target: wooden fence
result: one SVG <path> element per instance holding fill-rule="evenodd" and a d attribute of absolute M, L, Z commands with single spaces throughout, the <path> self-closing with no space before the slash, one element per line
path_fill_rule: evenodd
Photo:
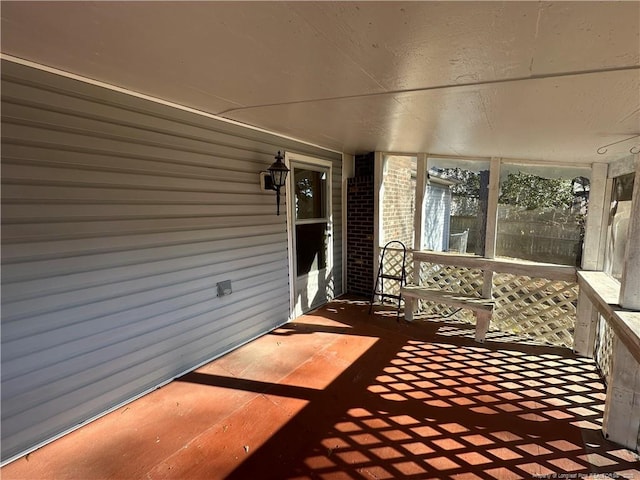
<path fill-rule="evenodd" d="M 504 257 L 524 259 L 537 262 L 554 263 L 564 265 L 575 265 L 582 246 L 580 227 L 574 223 L 564 223 L 553 224 L 517 219 L 502 219 L 498 224 L 496 247 L 497 254 Z M 451 233 L 459 233 L 469 229 L 469 234 L 466 252 L 471 253 L 477 253 L 477 217 L 469 217 L 451 216 Z"/>

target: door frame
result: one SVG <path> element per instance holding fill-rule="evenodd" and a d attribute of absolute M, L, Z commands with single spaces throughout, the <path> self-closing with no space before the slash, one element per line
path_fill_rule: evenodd
<path fill-rule="evenodd" d="M 336 275 L 333 271 L 334 262 L 333 253 L 333 233 L 334 229 L 333 220 L 332 186 L 333 172 L 333 161 L 287 151 L 285 153 L 285 163 L 292 173 L 288 176 L 286 188 L 286 200 L 289 273 L 290 308 L 289 321 L 293 320 L 303 313 L 296 311 L 297 285 L 297 276 L 296 251 L 294 207 L 293 202 L 294 195 L 293 184 L 294 180 L 293 169 L 296 165 L 306 165 L 312 168 L 317 168 L 328 169 L 327 188 L 327 217 L 330 239 L 327 249 L 327 270 L 332 270 L 332 275 Z M 335 285 L 335 278 L 333 282 Z"/>

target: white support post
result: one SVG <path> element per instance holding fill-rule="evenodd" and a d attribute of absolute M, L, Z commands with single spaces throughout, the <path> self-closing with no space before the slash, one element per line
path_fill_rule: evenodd
<path fill-rule="evenodd" d="M 594 163 L 592 167 L 590 184 L 589 201 L 585 230 L 582 261 L 582 269 L 587 270 L 598 270 L 599 253 L 603 250 L 600 245 L 601 235 L 601 231 L 606 229 L 607 224 L 603 222 L 605 208 L 609 203 L 605 197 L 607 182 L 607 174 L 608 164 Z"/>
<path fill-rule="evenodd" d="M 380 247 L 382 225 L 381 218 L 381 197 L 383 197 L 382 186 L 384 164 L 383 166 L 384 158 L 382 152 L 376 151 L 374 155 L 374 207 L 373 256 L 374 256 L 373 261 L 372 284 L 374 289 L 379 267 Z"/>
<path fill-rule="evenodd" d="M 585 238 L 583 247 L 582 268 L 586 270 L 598 270 L 602 265 L 602 255 L 604 238 L 602 234 L 607 228 L 608 213 L 606 208 L 608 204 L 607 189 L 608 182 L 607 178 L 608 164 L 592 164 L 588 212 L 585 229 Z M 580 290 L 577 304 L 573 349 L 575 353 L 581 356 L 592 358 L 594 353 L 599 314 L 585 293 Z"/>
<path fill-rule="evenodd" d="M 404 315 L 405 321 L 409 322 L 413 321 L 413 317 L 415 308 L 415 304 L 417 303 L 417 299 L 412 298 L 414 297 L 407 296 L 402 298 L 404 298 L 405 305 L 404 308 Z"/>
<path fill-rule="evenodd" d="M 484 343 L 489 327 L 490 322 L 492 314 L 491 312 L 483 311 L 476 311 L 475 314 L 476 320 L 475 337 L 475 341 L 479 343 Z"/>
<path fill-rule="evenodd" d="M 491 158 L 490 169 L 490 174 L 488 190 L 487 213 L 485 239 L 485 253 L 484 257 L 491 259 L 495 258 L 496 250 L 497 222 L 497 217 L 499 190 L 500 172 L 501 158 Z"/>
<path fill-rule="evenodd" d="M 628 228 L 624 267 L 621 280 L 620 304 L 623 308 L 635 310 L 640 310 L 640 241 L 637 240 L 640 238 L 640 156 L 636 156 L 636 163 L 631 211 Z"/>
<path fill-rule="evenodd" d="M 495 157 L 491 159 L 488 192 L 486 219 L 485 244 L 485 253 L 484 257 L 491 259 L 495 258 L 496 250 L 497 224 L 499 188 L 501 159 Z M 484 341 L 484 337 L 489 328 L 492 312 L 476 314 L 476 341 Z M 486 268 L 483 272 L 483 278 L 482 297 L 489 299 L 493 298 L 493 281 L 494 271 Z"/>
<path fill-rule="evenodd" d="M 488 268 L 483 271 L 483 278 L 482 297 L 485 298 L 490 299 L 492 298 L 493 280 L 494 272 Z"/>
<path fill-rule="evenodd" d="M 493 311 L 489 312 L 476 312 L 476 341 L 480 342 L 484 342 L 484 339 L 489 329 Z M 482 298 L 493 299 L 493 281 L 494 271 L 486 268 L 483 272 Z"/>
<path fill-rule="evenodd" d="M 417 157 L 416 187 L 415 196 L 414 229 L 414 241 L 413 250 L 422 250 L 423 223 L 425 192 L 427 181 L 427 154 L 421 152 Z"/>
<path fill-rule="evenodd" d="M 417 160 L 416 193 L 415 205 L 416 210 L 414 216 L 414 251 L 418 251 L 422 249 L 423 228 L 424 220 L 424 211 L 425 193 L 428 182 L 428 165 L 427 163 L 428 153 L 419 153 Z M 408 282 L 416 285 L 420 284 L 420 262 L 413 261 L 412 278 Z M 419 305 L 418 300 L 415 305 Z"/>
<path fill-rule="evenodd" d="M 604 269 L 607 244 L 607 239 L 609 227 L 608 223 L 611 210 L 611 203 L 613 187 L 613 179 L 609 177 L 606 182 L 605 187 L 604 197 L 606 201 L 603 210 L 602 215 L 600 237 L 599 243 L 600 247 L 598 254 L 597 266 L 596 270 L 602 271 Z"/>
<path fill-rule="evenodd" d="M 621 340 L 616 336 L 613 347 L 613 354 L 610 381 L 606 398 L 603 420 L 603 431 L 606 438 L 633 450 L 640 451 L 640 369 L 636 360 Z"/>

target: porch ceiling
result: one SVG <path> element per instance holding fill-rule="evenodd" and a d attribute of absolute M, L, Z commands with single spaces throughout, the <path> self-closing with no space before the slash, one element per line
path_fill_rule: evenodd
<path fill-rule="evenodd" d="M 640 2 L 193 2 L 2 2 L 2 52 L 8 54 L 345 152 L 390 151 L 425 151 L 441 155 L 490 156 L 576 162 L 610 161 L 628 154 L 633 141 L 612 146 L 604 156 L 596 153 L 598 147 L 640 133 Z"/>

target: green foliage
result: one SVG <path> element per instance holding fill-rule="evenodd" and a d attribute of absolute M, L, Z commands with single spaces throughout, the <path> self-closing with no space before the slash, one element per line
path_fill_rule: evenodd
<path fill-rule="evenodd" d="M 498 203 L 520 206 L 528 210 L 551 208 L 569 208 L 572 204 L 574 198 L 571 181 L 560 179 L 548 179 L 535 175 L 520 172 L 516 173 L 510 173 L 502 185 Z"/>
<path fill-rule="evenodd" d="M 451 195 L 474 198 L 479 198 L 480 194 L 480 175 L 477 173 L 459 168 L 436 168 L 430 172 L 445 179 L 455 180 L 460 182 L 451 187 Z"/>
<path fill-rule="evenodd" d="M 510 173 L 501 186 L 501 191 L 498 203 L 522 207 L 527 210 L 567 208 L 571 207 L 574 200 L 574 195 L 571 180 L 541 177 L 537 175 L 520 172 L 516 173 Z M 481 184 L 481 178 L 480 174 L 460 168 L 437 168 L 430 172 L 441 177 L 457 181 L 458 183 L 451 187 L 451 191 L 454 196 L 480 199 Z"/>

